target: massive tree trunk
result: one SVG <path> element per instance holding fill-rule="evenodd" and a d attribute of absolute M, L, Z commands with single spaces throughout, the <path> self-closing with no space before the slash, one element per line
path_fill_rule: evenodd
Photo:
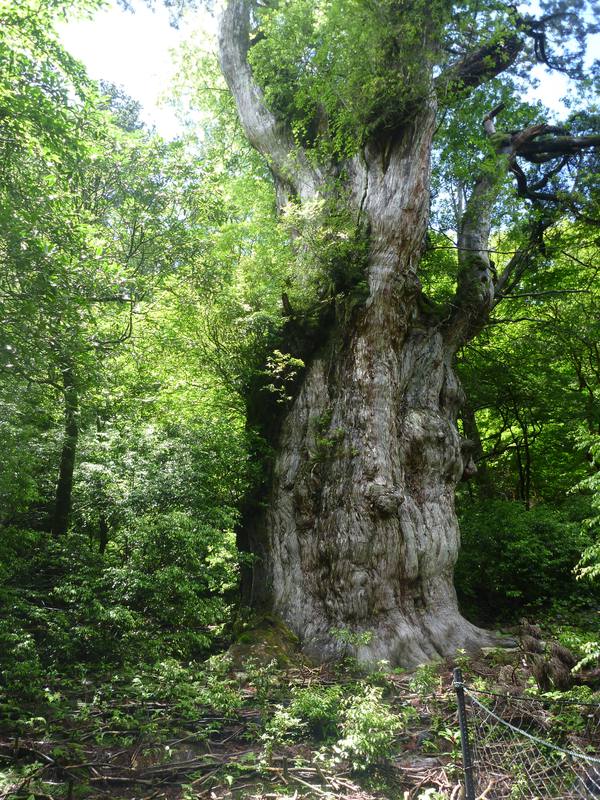
<path fill-rule="evenodd" d="M 285 123 L 269 112 L 247 62 L 250 0 L 229 0 L 220 25 L 221 64 L 249 140 L 265 157 L 274 176 L 280 205 L 291 193 L 301 202 L 327 194 L 331 176 L 341 185 L 357 221 L 369 234 L 368 299 L 350 315 L 338 313 L 308 365 L 298 391 L 280 427 L 266 514 L 247 534 L 257 558 L 253 594 L 268 603 L 301 638 L 304 651 L 318 660 L 327 660 L 350 648 L 361 662 L 373 664 L 380 660 L 410 667 L 437 656 L 491 642 L 491 635 L 471 625 L 460 615 L 453 583 L 453 571 L 459 548 L 459 531 L 454 505 L 455 488 L 468 462 L 455 423 L 463 396 L 452 365 L 456 349 L 483 326 L 494 299 L 493 277 L 487 252 L 491 206 L 497 181 L 485 173 L 476 184 L 459 232 L 463 245 L 455 303 L 445 318 L 431 313 L 423 299 L 417 273 L 429 215 L 430 158 L 436 113 L 433 90 L 402 126 L 368 142 L 357 155 L 342 164 L 321 164 L 303 154 Z M 461 85 L 473 85 L 506 67 L 519 51 L 515 44 L 507 58 L 494 63 L 487 48 L 480 73 L 473 77 L 471 60 Z M 439 83 L 460 82 L 460 63 Z"/>
<path fill-rule="evenodd" d="M 300 388 L 281 426 L 264 527 L 252 544 L 260 553 L 260 593 L 300 637 L 305 653 L 324 661 L 348 649 L 348 638 L 356 642 L 355 655 L 365 664 L 383 660 L 407 666 L 487 641 L 489 636 L 466 621 L 459 613 L 452 577 L 459 546 L 459 531 L 454 506 L 454 492 L 465 465 L 455 422 L 462 395 L 452 364 L 457 341 L 453 327 L 434 323 L 420 308 L 420 287 L 417 274 L 429 213 L 430 154 L 435 124 L 435 106 L 430 101 L 399 131 L 379 142 L 372 141 L 346 165 L 348 200 L 369 231 L 368 300 L 349 320 L 337 320 L 309 365 Z M 319 171 L 300 156 L 284 128 L 268 113 L 245 59 L 248 23 L 244 0 L 233 0 L 224 14 L 221 32 L 221 61 L 251 142 L 268 158 L 282 196 L 291 182 L 301 200 L 309 199 L 319 193 Z M 345 630 L 344 643 L 332 631 Z"/>
<path fill-rule="evenodd" d="M 419 310 L 419 285 L 416 273 L 428 219 L 429 156 L 434 120 L 433 108 L 425 108 L 393 143 L 386 143 L 387 153 L 373 144 L 352 164 L 353 196 L 360 199 L 371 229 L 368 271 L 369 297 L 349 322 L 338 321 L 308 368 L 302 386 L 283 424 L 279 438 L 264 538 L 265 584 L 276 609 L 302 640 L 305 652 L 320 660 L 331 658 L 348 646 L 331 632 L 338 628 L 357 636 L 355 654 L 363 663 L 383 660 L 408 666 L 486 641 L 488 637 L 461 617 L 453 585 L 453 571 L 459 548 L 459 532 L 454 506 L 454 492 L 465 466 L 455 422 L 462 394 L 452 366 L 455 341 L 438 325 L 432 325 Z"/>

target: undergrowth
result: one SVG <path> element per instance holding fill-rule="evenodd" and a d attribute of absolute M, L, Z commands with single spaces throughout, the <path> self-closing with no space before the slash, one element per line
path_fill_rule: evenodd
<path fill-rule="evenodd" d="M 68 674 L 49 673 L 42 694 L 20 697 L 4 686 L 0 744 L 0 797 L 33 799 L 107 797 L 129 800 L 214 798 L 341 798 L 422 800 L 454 797 L 461 780 L 460 739 L 450 669 L 458 663 L 472 686 L 480 690 L 505 691 L 509 672 L 519 684 L 512 689 L 540 697 L 548 704 L 548 728 L 558 740 L 583 730 L 587 720 L 578 705 L 562 706 L 558 700 L 567 697 L 576 702 L 588 702 L 596 696 L 588 686 L 565 692 L 540 693 L 520 665 L 519 651 L 491 650 L 477 661 L 459 653 L 456 660 L 425 665 L 411 673 L 388 669 L 369 674 L 358 672 L 356 665 L 345 670 L 303 665 L 282 669 L 275 663 L 250 659 L 240 667 L 226 652 L 201 661 L 157 660 L 154 664 L 102 672 L 80 664 Z"/>

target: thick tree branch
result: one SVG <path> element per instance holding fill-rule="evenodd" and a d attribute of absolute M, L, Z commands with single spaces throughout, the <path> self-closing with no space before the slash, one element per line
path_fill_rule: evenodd
<path fill-rule="evenodd" d="M 267 160 L 278 185 L 280 205 L 290 191 L 303 198 L 310 198 L 317 194 L 322 177 L 317 169 L 309 164 L 304 152 L 295 142 L 291 131 L 285 122 L 278 119 L 266 106 L 263 93 L 253 77 L 247 58 L 250 47 L 250 20 L 251 0 L 229 0 L 221 17 L 219 35 L 220 61 L 223 74 L 235 100 L 239 116 L 249 141 Z"/>
<path fill-rule="evenodd" d="M 513 64 L 522 50 L 524 45 L 522 37 L 517 34 L 513 34 L 466 54 L 456 62 L 448 67 L 436 80 L 436 88 L 439 96 L 444 96 L 450 93 L 460 93 L 466 90 L 471 90 L 499 75 Z"/>
<path fill-rule="evenodd" d="M 505 297 L 514 298 L 534 298 L 546 296 L 558 296 L 566 294 L 590 294 L 590 290 L 580 289 L 564 289 L 560 290 L 549 290 L 533 292 L 522 292 L 506 294 Z"/>
<path fill-rule="evenodd" d="M 448 338 L 453 347 L 457 347 L 477 334 L 486 323 L 490 312 L 501 300 L 512 292 L 538 253 L 544 252 L 543 233 L 552 222 L 552 214 L 546 214 L 532 225 L 527 243 L 514 254 L 498 278 L 489 256 L 489 241 L 492 208 L 500 186 L 500 178 L 488 168 L 482 171 L 475 184 L 459 224 L 458 239 L 458 258 L 459 266 L 456 292 L 452 311 L 447 324 Z M 560 127 L 538 124 L 512 134 L 496 134 L 494 119 L 503 108 L 501 103 L 484 118 L 485 132 L 495 141 L 498 152 L 507 155 L 507 169 L 516 177 L 518 194 L 531 200 L 557 202 L 561 200 L 555 192 L 541 191 L 566 164 L 569 157 L 584 150 L 600 146 L 600 136 L 570 137 Z M 530 185 L 517 160 L 519 156 L 534 162 L 556 160 L 560 159 L 559 163 Z"/>
<path fill-rule="evenodd" d="M 531 266 L 533 260 L 536 255 L 545 251 L 543 235 L 552 220 L 548 219 L 536 221 L 531 225 L 526 243 L 520 248 L 516 252 L 506 265 L 495 283 L 493 307 L 497 306 L 518 284 L 525 273 Z"/>
<path fill-rule="evenodd" d="M 491 227 L 491 212 L 497 193 L 498 178 L 487 170 L 478 178 L 470 196 L 459 224 L 458 237 L 458 268 L 457 287 L 449 327 L 450 339 L 457 345 L 473 337 L 484 326 L 494 299 L 494 282 L 495 272 L 493 264 L 490 260 L 488 247 Z"/>
<path fill-rule="evenodd" d="M 600 147 L 600 136 L 595 135 L 574 137 L 566 135 L 563 128 L 541 124 L 532 126 L 510 136 L 502 150 L 509 154 L 509 169 L 516 178 L 518 195 L 531 200 L 559 203 L 565 201 L 555 191 L 539 191 L 546 187 L 551 179 L 565 167 L 571 157 L 585 150 Z M 559 161 L 536 181 L 530 184 L 525 173 L 518 162 L 518 158 L 522 158 L 531 163 L 543 164 L 552 161 Z M 539 139 L 540 135 L 546 137 L 554 134 L 561 134 L 551 138 Z"/>
<path fill-rule="evenodd" d="M 595 148 L 600 147 L 600 135 L 592 135 L 588 136 L 559 136 L 553 139 L 546 139 L 542 141 L 528 141 L 517 147 L 515 151 L 517 155 L 529 159 L 535 155 L 535 163 L 539 163 L 538 159 L 547 155 L 557 157 L 576 154 L 585 149 Z M 550 130 L 546 132 L 552 132 L 552 128 Z"/>
<path fill-rule="evenodd" d="M 458 261 L 457 287 L 447 328 L 448 341 L 456 348 L 476 335 L 485 325 L 494 300 L 494 282 L 496 275 L 494 265 L 489 256 L 489 241 L 492 209 L 501 184 L 496 171 L 488 168 L 482 170 L 465 205 L 464 212 L 459 220 L 457 241 Z M 490 111 L 482 121 L 487 135 L 491 137 L 496 133 L 494 119 L 504 106 L 500 104 Z"/>
<path fill-rule="evenodd" d="M 453 347 L 457 347 L 475 336 L 486 324 L 491 311 L 505 295 L 513 289 L 531 263 L 534 255 L 543 248 L 543 233 L 549 222 L 536 222 L 532 227 L 526 244 L 515 252 L 499 277 L 496 272 L 494 263 L 490 259 L 489 241 L 492 209 L 501 185 L 501 176 L 488 167 L 483 169 L 474 186 L 459 224 L 458 237 L 458 265 L 457 288 L 448 325 L 448 338 Z M 511 142 L 521 143 L 549 131 L 547 126 L 536 126 L 511 137 Z M 483 121 L 487 135 L 492 138 L 497 136 L 494 119 L 505 107 L 501 104 L 487 114 Z M 512 155 L 509 155 L 508 166 L 512 171 Z"/>

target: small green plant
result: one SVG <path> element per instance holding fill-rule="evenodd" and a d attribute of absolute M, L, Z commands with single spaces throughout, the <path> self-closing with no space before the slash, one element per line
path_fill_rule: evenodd
<path fill-rule="evenodd" d="M 312 464 L 322 463 L 334 457 L 338 451 L 338 448 L 344 438 L 345 434 L 342 429 L 333 429 L 328 436 L 316 436 L 314 444 L 314 448 L 311 452 L 310 459 Z"/>
<path fill-rule="evenodd" d="M 372 641 L 373 635 L 371 631 L 354 632 L 344 628 L 332 628 L 330 631 L 331 635 L 340 642 L 355 647 L 367 645 Z"/>
<path fill-rule="evenodd" d="M 326 408 L 316 419 L 314 424 L 315 428 L 315 434 L 314 445 L 310 455 L 310 460 L 313 465 L 325 462 L 331 459 L 338 454 L 341 444 L 345 436 L 345 431 L 341 428 L 330 429 L 332 418 L 332 412 L 330 408 Z"/>
<path fill-rule="evenodd" d="M 470 668 L 471 664 L 471 656 L 463 649 L 458 649 L 455 654 L 454 659 L 454 666 L 461 669 L 464 675 Z"/>
<path fill-rule="evenodd" d="M 377 662 L 376 668 L 366 677 L 371 685 L 378 685 L 386 687 L 394 686 L 393 678 L 392 677 L 393 673 L 390 666 L 389 661 L 384 659 Z"/>
<path fill-rule="evenodd" d="M 304 360 L 295 357 L 288 353 L 283 353 L 276 348 L 267 359 L 266 364 L 265 375 L 271 379 L 271 382 L 266 385 L 265 389 L 275 395 L 278 403 L 285 403 L 292 400 L 292 395 L 291 390 L 296 380 L 305 366 Z"/>
<path fill-rule="evenodd" d="M 527 779 L 524 775 L 518 775 L 514 781 L 510 791 L 510 800 L 519 800 L 526 797 L 529 789 L 530 788 Z"/>
<path fill-rule="evenodd" d="M 338 732 L 341 719 L 341 706 L 343 695 L 343 689 L 340 685 L 326 686 L 317 686 L 295 689 L 292 696 L 292 701 L 289 708 L 290 713 L 303 721 L 309 734 L 317 740 L 326 740 L 336 736 Z"/>
<path fill-rule="evenodd" d="M 440 681 L 439 668 L 437 664 L 433 662 L 427 664 L 423 664 L 416 669 L 409 683 L 409 688 L 418 694 L 420 699 L 424 701 L 431 698 L 440 688 Z"/>
<path fill-rule="evenodd" d="M 329 631 L 334 638 L 344 646 L 341 649 L 342 658 L 338 663 L 338 668 L 342 675 L 344 672 L 357 673 L 363 672 L 361 666 L 356 657 L 356 649 L 362 646 L 367 646 L 371 641 L 374 634 L 370 631 L 352 631 L 346 628 L 334 628 Z"/>
<path fill-rule="evenodd" d="M 287 709 L 281 705 L 278 705 L 272 717 L 267 721 L 264 731 L 260 737 L 263 747 L 262 760 L 268 763 L 270 761 L 274 747 L 283 745 L 287 745 L 301 738 L 306 728 L 306 724 L 300 717 L 294 716 L 291 709 Z"/>
<path fill-rule="evenodd" d="M 439 737 L 446 745 L 445 751 L 450 757 L 450 761 L 455 764 L 459 763 L 461 758 L 461 735 L 459 730 L 448 726 L 446 726 L 437 732 Z M 450 749 L 447 749 L 448 745 Z"/>
<path fill-rule="evenodd" d="M 272 660 L 266 664 L 261 664 L 255 659 L 248 659 L 246 663 L 246 678 L 249 685 L 254 688 L 256 701 L 263 713 L 267 711 L 269 705 L 273 698 L 281 688 L 278 666 L 276 661 Z"/>
<path fill-rule="evenodd" d="M 364 770 L 374 764 L 391 756 L 394 749 L 395 738 L 403 728 L 403 720 L 391 710 L 382 700 L 383 688 L 370 686 L 345 702 L 343 708 L 343 719 L 341 726 L 343 735 L 334 746 L 333 750 L 337 759 L 349 762 L 354 770 Z"/>

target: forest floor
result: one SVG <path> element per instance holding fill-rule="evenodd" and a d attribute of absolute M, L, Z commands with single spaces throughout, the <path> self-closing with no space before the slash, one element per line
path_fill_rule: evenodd
<path fill-rule="evenodd" d="M 176 800 L 238 798 L 257 800 L 283 798 L 327 798 L 331 800 L 368 800 L 461 797 L 462 767 L 452 666 L 448 661 L 425 666 L 412 673 L 385 670 L 362 676 L 351 663 L 338 669 L 297 666 L 285 669 L 252 661 L 237 671 L 227 657 L 217 657 L 202 665 L 181 665 L 169 660 L 146 672 L 50 679 L 42 715 L 39 702 L 29 710 L 15 708 L 2 723 L 0 743 L 0 798 L 36 800 L 116 797 L 125 800 Z M 519 651 L 492 650 L 475 660 L 458 657 L 471 685 L 505 691 L 535 691 Z"/>
<path fill-rule="evenodd" d="M 432 670 L 425 672 L 420 692 L 410 675 L 377 675 L 377 683 L 385 683 L 386 705 L 403 720 L 402 732 L 394 736 L 389 757 L 355 770 L 343 759 L 327 758 L 322 737 L 297 742 L 284 731 L 269 730 L 266 718 L 273 719 L 278 709 L 284 709 L 294 688 L 314 690 L 317 703 L 319 688 L 338 686 L 349 690 L 357 678 L 333 673 L 324 668 L 301 667 L 284 671 L 269 667 L 251 675 L 238 675 L 242 706 L 225 712 L 208 707 L 198 709 L 202 714 L 192 719 L 187 704 L 182 708 L 179 698 L 159 701 L 142 697 L 126 697 L 118 679 L 106 683 L 113 691 L 97 693 L 91 684 L 79 694 L 69 688 L 70 702 L 60 704 L 58 714 L 29 719 L 29 730 L 8 733 L 0 741 L 0 758 L 15 765 L 12 776 L 7 774 L 0 797 L 48 798 L 93 796 L 142 800 L 191 797 L 228 798 L 328 797 L 362 800 L 414 794 L 414 790 L 427 787 L 451 790 L 457 782 L 457 753 L 450 734 L 456 726 L 456 712 L 448 670 L 442 669 L 439 676 Z M 432 735 L 433 716 L 440 735 Z M 49 694 L 63 694 L 57 686 Z"/>

